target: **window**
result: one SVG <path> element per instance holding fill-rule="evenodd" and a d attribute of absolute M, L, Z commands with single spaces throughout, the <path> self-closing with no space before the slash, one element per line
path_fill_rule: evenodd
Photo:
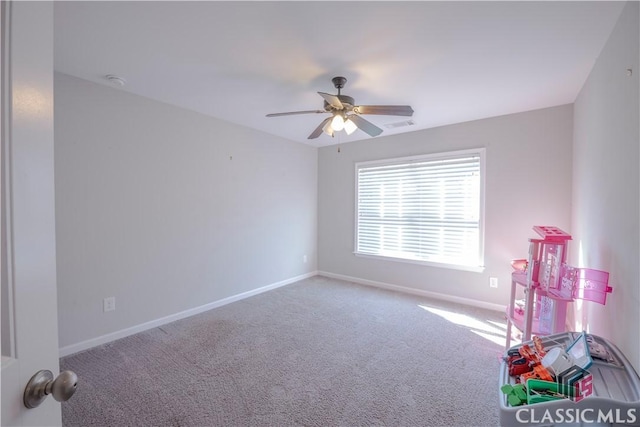
<path fill-rule="evenodd" d="M 484 149 L 469 150 L 356 164 L 357 203 L 356 210 L 356 254 L 387 257 L 417 262 L 481 271 L 483 262 L 483 213 Z"/>

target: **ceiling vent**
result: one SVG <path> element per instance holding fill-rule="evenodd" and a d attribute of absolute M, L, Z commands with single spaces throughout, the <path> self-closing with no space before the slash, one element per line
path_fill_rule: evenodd
<path fill-rule="evenodd" d="M 393 129 L 408 126 L 412 126 L 416 123 L 412 120 L 405 120 L 403 121 L 386 124 L 384 125 L 389 129 Z"/>

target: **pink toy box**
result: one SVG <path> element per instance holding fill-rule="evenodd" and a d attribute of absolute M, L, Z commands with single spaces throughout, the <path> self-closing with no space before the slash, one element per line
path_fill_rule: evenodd
<path fill-rule="evenodd" d="M 510 303 L 507 309 L 507 349 L 510 345 L 512 324 L 521 331 L 523 341 L 530 340 L 532 335 L 546 335 L 564 332 L 566 327 L 567 304 L 579 299 L 606 305 L 607 294 L 612 292 L 612 288 L 608 285 L 609 275 L 606 271 L 573 267 L 566 264 L 568 244 L 572 237 L 561 229 L 551 226 L 533 226 L 534 231 L 541 237 L 529 239 L 529 259 L 514 259 L 511 263 L 513 270 Z M 524 299 L 519 298 L 523 293 Z"/>

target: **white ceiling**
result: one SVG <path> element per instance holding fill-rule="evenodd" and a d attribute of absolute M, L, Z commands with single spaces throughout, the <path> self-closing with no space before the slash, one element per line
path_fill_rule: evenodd
<path fill-rule="evenodd" d="M 114 88 L 104 75 L 116 74 L 128 82 L 120 89 L 296 141 L 318 146 L 371 138 L 360 130 L 349 136 L 340 131 L 334 139 L 324 134 L 312 141 L 306 138 L 327 115 L 313 114 L 266 118 L 266 113 L 321 109 L 323 100 L 316 92 L 336 93 L 330 78 L 343 75 L 349 80 L 341 93 L 354 97 L 357 104 L 408 104 L 414 108 L 414 125 L 389 129 L 387 125 L 405 121 L 407 117 L 363 116 L 384 130 L 381 136 L 565 104 L 573 102 L 621 13 L 623 2 L 570 1 L 514 2 L 331 2 L 223 2 L 209 1 L 183 2 L 153 1 L 133 2 L 55 1 L 55 70 Z"/>

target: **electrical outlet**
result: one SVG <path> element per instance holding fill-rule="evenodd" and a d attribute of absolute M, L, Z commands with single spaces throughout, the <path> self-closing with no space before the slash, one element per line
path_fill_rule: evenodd
<path fill-rule="evenodd" d="M 490 287 L 493 288 L 498 288 L 498 278 L 496 277 L 490 277 Z"/>
<path fill-rule="evenodd" d="M 307 255 L 303 255 L 303 263 L 307 263 Z"/>
<path fill-rule="evenodd" d="M 106 312 L 113 311 L 116 309 L 115 302 L 115 297 L 108 297 L 103 299 L 103 311 Z"/>

